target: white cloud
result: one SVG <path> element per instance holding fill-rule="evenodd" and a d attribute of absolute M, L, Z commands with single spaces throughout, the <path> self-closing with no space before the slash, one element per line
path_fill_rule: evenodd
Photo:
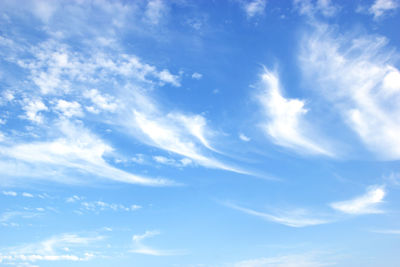
<path fill-rule="evenodd" d="M 188 164 L 189 160 L 203 167 L 221 169 L 239 173 L 248 174 L 247 172 L 223 163 L 211 156 L 213 152 L 218 152 L 210 144 L 209 138 L 216 134 L 207 125 L 206 119 L 200 115 L 189 115 L 179 112 L 169 112 L 162 109 L 160 104 L 155 101 L 145 93 L 137 90 L 133 90 L 134 96 L 130 99 L 126 98 L 125 107 L 137 107 L 134 109 L 125 110 L 121 115 L 122 119 L 119 123 L 125 126 L 128 131 L 142 142 L 149 145 L 183 156 L 186 160 L 181 161 L 182 164 Z M 132 112 L 132 118 L 127 120 L 126 116 L 127 112 Z"/>
<path fill-rule="evenodd" d="M 377 233 L 383 234 L 396 235 L 400 235 L 400 229 L 383 229 L 379 230 L 372 230 L 372 232 Z"/>
<path fill-rule="evenodd" d="M 32 10 L 35 15 L 44 22 L 47 23 L 51 19 L 57 8 L 57 2 L 53 1 L 45 0 L 34 0 L 36 1 L 32 1 L 33 5 L 33 9 Z"/>
<path fill-rule="evenodd" d="M 42 199 L 47 199 L 52 198 L 52 197 L 45 193 L 41 193 L 43 194 L 38 194 L 37 196 Z"/>
<path fill-rule="evenodd" d="M 304 38 L 300 59 L 301 66 L 309 81 L 312 88 L 333 103 L 333 108 L 342 115 L 345 121 L 358 135 L 367 147 L 384 159 L 400 159 L 400 141 L 398 137 L 400 130 L 400 88 L 398 83 L 400 76 L 400 72 L 390 61 L 399 56 L 385 46 L 387 41 L 384 37 L 352 34 L 348 35 L 340 35 L 328 30 L 328 26 L 319 24 L 313 33 Z"/>
<path fill-rule="evenodd" d="M 144 239 L 151 237 L 156 236 L 160 234 L 160 232 L 158 231 L 152 230 L 154 231 L 147 231 L 143 234 L 139 235 L 134 235 L 132 236 L 132 240 L 135 242 L 139 242 L 143 240 Z"/>
<path fill-rule="evenodd" d="M 309 16 L 313 14 L 314 12 L 314 7 L 311 2 L 310 0 L 294 0 L 293 3 L 295 7 L 298 11 L 299 13 L 305 15 L 309 15 Z"/>
<path fill-rule="evenodd" d="M 266 0 L 254 0 L 247 2 L 243 2 L 243 7 L 246 13 L 246 14 L 249 18 L 253 17 L 257 15 L 262 15 L 264 12 L 266 5 Z"/>
<path fill-rule="evenodd" d="M 179 77 L 180 76 L 171 74 L 168 70 L 165 69 L 160 72 L 159 71 L 158 75 L 157 75 L 161 82 L 169 83 L 177 87 L 181 86 L 179 81 Z"/>
<path fill-rule="evenodd" d="M 383 16 L 386 13 L 390 11 L 392 11 L 398 8 L 399 6 L 399 1 L 397 0 L 376 0 L 373 4 L 369 9 L 369 13 L 373 14 L 375 19 L 376 19 Z"/>
<path fill-rule="evenodd" d="M 181 165 L 186 166 L 191 164 L 194 162 L 190 159 L 188 158 L 184 158 L 180 160 Z"/>
<path fill-rule="evenodd" d="M 141 206 L 137 205 L 133 205 L 127 206 L 120 204 L 108 203 L 101 201 L 95 201 L 91 202 L 81 202 L 81 210 L 93 211 L 95 212 L 108 210 L 119 211 L 134 211 L 142 208 Z"/>
<path fill-rule="evenodd" d="M 262 106 L 265 118 L 262 127 L 274 143 L 281 146 L 289 148 L 301 153 L 324 154 L 322 155 L 332 156 L 332 153 L 314 142 L 315 137 L 311 138 L 309 136 L 307 124 L 304 117 L 308 110 L 304 108 L 304 101 L 297 99 L 291 99 L 283 97 L 281 91 L 278 76 L 266 69 L 262 76 L 260 90 L 256 97 L 258 101 Z"/>
<path fill-rule="evenodd" d="M 22 195 L 24 197 L 33 198 L 34 197 L 31 193 L 23 192 Z"/>
<path fill-rule="evenodd" d="M 142 112 L 136 110 L 133 112 L 135 125 L 130 124 L 127 126 L 137 128 L 142 135 L 144 142 L 170 152 L 172 152 L 188 158 L 196 163 L 205 167 L 221 169 L 241 173 L 246 173 L 246 172 L 224 164 L 213 158 L 207 156 L 203 153 L 200 145 L 208 149 L 214 151 L 205 136 L 205 133 L 210 134 L 205 125 L 205 121 L 203 117 L 199 115 L 189 116 L 178 113 L 171 113 L 163 116 L 156 112 L 155 114 Z"/>
<path fill-rule="evenodd" d="M 161 156 L 153 156 L 154 161 L 158 162 L 159 163 L 170 165 L 172 165 L 176 164 L 176 161 L 174 159 L 168 158 Z"/>
<path fill-rule="evenodd" d="M 12 146 L 4 146 L 0 147 L 0 155 L 6 158 L 16 159 L 20 162 L 24 162 L 38 170 L 31 173 L 28 169 L 25 173 L 21 173 L 23 165 L 19 164 L 13 167 L 9 161 L 2 160 L 8 167 L 6 174 L 14 176 L 49 176 L 50 179 L 66 179 L 65 175 L 61 174 L 66 170 L 73 171 L 77 171 L 81 174 L 85 173 L 99 177 L 127 183 L 133 183 L 152 186 L 158 186 L 169 185 L 173 182 L 162 179 L 156 179 L 144 177 L 132 174 L 119 169 L 112 166 L 104 160 L 103 156 L 112 151 L 112 148 L 87 130 L 81 127 L 74 125 L 67 121 L 62 121 L 57 125 L 63 136 L 55 140 L 42 142 L 16 144 Z M 48 173 L 40 173 L 40 169 L 52 168 L 52 175 Z M 67 180 L 57 180 L 60 182 L 70 182 Z"/>
<path fill-rule="evenodd" d="M 388 174 L 390 175 L 384 176 L 384 180 L 386 180 L 388 184 L 390 184 L 396 186 L 400 186 L 400 173 L 399 173 L 392 172 L 392 173 Z"/>
<path fill-rule="evenodd" d="M 167 7 L 164 2 L 163 0 L 149 0 L 146 7 L 145 14 L 146 21 L 150 23 L 155 25 L 158 24 L 165 15 L 167 11 Z"/>
<path fill-rule="evenodd" d="M 130 210 L 132 211 L 137 210 L 142 208 L 142 206 L 134 204 L 130 206 Z"/>
<path fill-rule="evenodd" d="M 335 15 L 338 9 L 338 8 L 334 6 L 331 2 L 331 0 L 317 0 L 317 4 L 316 5 L 318 10 L 324 15 L 328 17 Z"/>
<path fill-rule="evenodd" d="M 192 74 L 192 78 L 194 79 L 199 80 L 201 79 L 203 75 L 199 73 L 196 72 Z"/>
<path fill-rule="evenodd" d="M 184 167 L 189 165 L 193 163 L 191 159 L 185 158 L 178 160 L 172 159 L 174 158 L 169 158 L 162 156 L 153 156 L 153 160 L 157 162 L 162 164 L 169 165 L 177 167 Z"/>
<path fill-rule="evenodd" d="M 2 94 L 2 95 L 5 99 L 6 100 L 10 102 L 10 101 L 14 100 L 15 96 L 14 98 L 14 93 L 8 90 L 6 92 L 5 90 Z"/>
<path fill-rule="evenodd" d="M 117 109 L 117 103 L 115 99 L 111 96 L 106 94 L 102 95 L 97 89 L 90 89 L 92 90 L 88 90 L 83 93 L 83 96 L 91 100 L 92 102 L 96 107 L 97 108 L 101 110 L 113 112 Z M 98 113 L 98 111 L 92 107 L 92 110 L 89 106 L 88 109 L 89 111 L 94 113 Z"/>
<path fill-rule="evenodd" d="M 76 195 L 73 195 L 73 196 L 66 199 L 67 204 L 68 203 L 71 203 L 85 199 L 82 197 L 80 197 Z"/>
<path fill-rule="evenodd" d="M 102 211 L 125 211 L 125 212 L 138 210 L 142 208 L 142 206 L 136 204 L 128 205 L 109 203 L 102 201 L 82 201 L 86 198 L 75 195 L 73 195 L 73 196 L 66 199 L 67 204 L 68 203 L 74 203 L 79 202 L 80 207 L 79 208 L 79 213 L 82 214 L 84 210 L 85 211 L 99 212 Z"/>
<path fill-rule="evenodd" d="M 17 196 L 17 193 L 13 191 L 3 191 L 3 193 L 2 191 L 3 195 L 10 196 L 15 196 L 13 197 Z"/>
<path fill-rule="evenodd" d="M 64 116 L 69 117 L 75 116 L 80 117 L 84 116 L 82 111 L 81 106 L 78 102 L 74 101 L 70 102 L 60 99 L 59 99 L 56 104 L 55 109 L 61 112 Z"/>
<path fill-rule="evenodd" d="M 104 48 L 96 42 L 84 43 L 90 39 L 81 42 L 79 48 L 62 42 L 66 39 L 59 37 L 50 38 L 36 45 L 27 45 L 19 40 L 21 36 L 14 36 L 16 44 L 15 54 L 7 60 L 21 68 L 26 74 L 26 84 L 21 90 L 26 94 L 32 94 L 45 103 L 54 103 L 53 108 L 44 114 L 37 110 L 31 115 L 32 119 L 57 124 L 58 120 L 74 119 L 74 116 L 82 117 L 82 124 L 87 123 L 82 112 L 91 113 L 90 118 L 110 126 L 115 131 L 128 130 L 131 135 L 148 145 L 181 155 L 183 159 L 176 162 L 183 166 L 191 164 L 243 173 L 245 172 L 221 162 L 213 156 L 213 152 L 217 152 L 210 143 L 210 139 L 214 132 L 208 128 L 206 119 L 200 115 L 188 115 L 182 112 L 169 112 L 162 108 L 153 98 L 151 94 L 156 92 L 155 88 L 165 85 L 180 86 L 181 72 L 177 74 L 165 68 L 159 68 L 145 63 L 135 55 L 122 53 L 126 50 L 116 41 L 112 46 Z M 9 176 L 32 177 L 57 177 L 61 180 L 71 180 L 78 175 L 67 175 L 78 172 L 86 175 L 96 174 L 105 178 L 143 183 L 150 181 L 116 168 L 104 159 L 113 152 L 111 147 L 102 140 L 81 142 L 79 138 L 67 138 L 64 133 L 56 133 L 48 134 L 47 124 L 34 129 L 38 142 L 21 142 L 11 145 L 0 147 L 0 152 L 4 159 L 0 164 L 3 173 Z M 149 1 L 147 7 L 151 8 L 168 3 L 160 1 Z M 40 159 L 34 158 L 31 148 L 45 157 Z M 169 135 L 163 135 L 153 131 L 154 129 Z M 162 184 L 161 179 L 155 181 L 154 184 Z M 57 152 L 55 146 L 64 149 Z M 97 155 L 92 154 L 97 150 Z M 143 162 L 139 158 L 137 162 Z"/>
<path fill-rule="evenodd" d="M 359 215 L 364 214 L 369 214 L 382 213 L 384 212 L 376 207 L 383 202 L 383 199 L 386 193 L 382 186 L 371 186 L 364 195 L 354 198 L 349 200 L 331 203 L 330 206 L 334 209 L 344 213 L 351 214 Z"/>
<path fill-rule="evenodd" d="M 242 133 L 241 134 L 240 132 L 239 137 L 242 141 L 249 142 L 251 139 Z"/>
<path fill-rule="evenodd" d="M 238 210 L 247 214 L 262 218 L 262 219 L 284 225 L 291 227 L 301 227 L 312 226 L 331 222 L 325 219 L 313 218 L 313 214 L 303 209 L 299 209 L 284 211 L 280 211 L 275 214 L 269 213 L 265 213 L 246 208 L 230 203 L 223 203 L 228 207 Z"/>
<path fill-rule="evenodd" d="M 100 236 L 82 236 L 75 234 L 64 234 L 55 236 L 40 242 L 23 245 L 12 247 L 4 248 L 0 250 L 0 262 L 3 262 L 7 264 L 15 264 L 20 265 L 24 263 L 43 261 L 85 261 L 93 258 L 95 255 L 89 252 L 86 252 L 86 247 L 95 242 L 101 241 L 104 237 Z M 68 254 L 65 254 L 65 248 L 67 248 Z"/>
<path fill-rule="evenodd" d="M 293 2 L 295 7 L 298 11 L 300 14 L 310 16 L 308 17 L 313 17 L 317 14 L 319 13 L 326 17 L 329 17 L 334 16 L 338 11 L 340 9 L 336 6 L 332 4 L 331 0 L 317 0 L 315 1 L 311 0 L 294 0 Z"/>
<path fill-rule="evenodd" d="M 47 111 L 48 109 L 46 105 L 39 99 L 31 100 L 25 99 L 26 104 L 25 104 L 23 108 L 26 112 L 26 118 L 34 122 L 38 123 L 42 123 L 44 119 L 42 115 L 43 114 L 38 113 L 41 111 Z"/>
<path fill-rule="evenodd" d="M 140 164 L 144 164 L 145 161 L 144 156 L 143 154 L 136 154 L 136 156 L 132 157 L 130 160 L 135 163 Z"/>
<path fill-rule="evenodd" d="M 31 56 L 18 59 L 16 55 L 13 62 L 29 72 L 28 81 L 38 86 L 41 90 L 31 90 L 32 86 L 27 86 L 25 93 L 42 94 L 33 101 L 26 100 L 25 108 L 28 119 L 38 122 L 44 121 L 41 111 L 49 110 L 41 99 L 51 98 L 55 95 L 63 97 L 55 101 L 55 105 L 52 111 L 62 112 L 62 116 L 54 121 L 50 113 L 48 117 L 50 123 L 57 124 L 57 120 L 64 120 L 69 117 L 84 115 L 81 106 L 90 112 L 98 114 L 102 111 L 107 111 L 115 113 L 108 115 L 113 117 L 98 117 L 102 122 L 115 125 L 117 119 L 126 120 L 126 112 L 131 112 L 134 107 L 145 107 L 146 112 L 152 109 L 147 97 L 136 93 L 143 85 L 149 92 L 155 86 L 167 83 L 176 86 L 180 86 L 179 80 L 181 76 L 172 74 L 169 70 L 165 69 L 158 71 L 156 67 L 143 63 L 135 56 L 119 53 L 104 53 L 100 50 L 86 51 L 88 47 L 82 47 L 82 52 L 71 52 L 72 48 L 55 40 L 49 40 L 36 46 L 27 47 L 20 43 L 18 49 Z M 65 138 L 65 133 L 61 133 L 59 139 L 55 133 L 50 141 L 47 136 L 35 136 L 41 138 L 42 142 L 28 143 L 21 142 L 17 144 L 0 147 L 0 152 L 6 160 L 0 162 L 4 174 L 11 176 L 18 175 L 27 177 L 46 177 L 56 172 L 64 173 L 72 170 L 113 179 L 148 184 L 160 185 L 168 182 L 161 179 L 152 180 L 125 172 L 110 165 L 104 160 L 103 155 L 112 151 L 111 147 L 107 145 L 96 137 L 97 141 L 89 140 L 85 143 L 81 143 L 78 132 L 73 138 Z M 178 116 L 174 118 L 169 118 L 164 121 L 173 120 L 187 135 L 210 147 L 203 135 L 204 119 L 200 116 Z M 31 148 L 45 157 L 38 159 L 34 157 Z M 222 164 L 212 164 L 212 160 L 202 157 L 209 165 L 222 166 Z M 135 99 L 134 103 L 125 100 L 132 94 Z M 176 121 L 193 119 L 193 121 L 181 122 Z M 84 134 L 83 140 L 91 138 Z M 59 176 L 63 179 L 70 175 Z M 184 164 L 189 163 L 185 159 Z"/>
<path fill-rule="evenodd" d="M 0 222 L 4 223 L 9 221 L 13 219 L 20 218 L 27 219 L 35 217 L 39 215 L 39 214 L 33 212 L 23 211 L 5 211 L 7 212 L 3 212 L 0 216 Z"/>
<path fill-rule="evenodd" d="M 130 251 L 134 253 L 155 256 L 164 256 L 181 255 L 185 253 L 183 251 L 173 250 L 165 250 L 155 249 L 143 244 L 142 241 L 148 238 L 150 238 L 158 235 L 161 233 L 158 231 L 147 231 L 143 234 L 139 235 L 133 235 L 132 239 L 134 244 L 134 248 Z"/>
<path fill-rule="evenodd" d="M 294 254 L 272 257 L 267 257 L 259 258 L 248 260 L 246 260 L 229 265 L 229 266 L 240 267 L 266 267 L 264 266 L 273 267 L 317 267 L 334 265 L 336 262 L 326 259 L 326 255 L 319 255 L 322 253 L 309 252 L 311 253 Z"/>
<path fill-rule="evenodd" d="M 9 44 L 10 48 L 16 46 L 19 53 L 25 53 L 31 55 L 31 58 L 20 57 L 18 53 L 7 59 L 30 72 L 29 80 L 39 88 L 42 95 L 59 94 L 66 94 L 74 92 L 81 93 L 81 86 L 90 87 L 103 85 L 114 81 L 113 88 L 117 82 L 118 78 L 122 78 L 125 81 L 140 83 L 144 83 L 148 85 L 153 85 L 156 81 L 160 85 L 169 84 L 180 87 L 180 76 L 172 74 L 167 68 L 160 71 L 154 66 L 143 63 L 139 58 L 134 55 L 123 54 L 117 51 L 107 53 L 98 48 L 87 55 L 85 49 L 93 49 L 89 47 L 82 48 L 84 52 L 71 52 L 72 48 L 66 44 L 50 39 L 36 46 L 31 46 L 27 47 L 22 44 Z M 75 88 L 71 86 L 78 82 L 80 86 Z"/>
<path fill-rule="evenodd" d="M 204 117 L 200 115 L 196 115 L 190 116 L 179 113 L 170 113 L 166 116 L 173 121 L 175 121 L 183 126 L 193 137 L 197 138 L 201 143 L 203 145 L 207 148 L 213 151 L 215 151 L 215 149 L 210 145 L 208 140 L 207 139 L 206 135 L 211 135 L 210 131 L 207 128 L 206 121 Z"/>

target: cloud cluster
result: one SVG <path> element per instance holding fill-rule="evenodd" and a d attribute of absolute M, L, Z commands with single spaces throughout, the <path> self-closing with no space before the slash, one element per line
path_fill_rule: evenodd
<path fill-rule="evenodd" d="M 43 261 L 86 261 L 96 256 L 90 252 L 85 252 L 84 248 L 90 244 L 101 241 L 104 236 L 83 236 L 76 234 L 61 234 L 42 241 L 40 242 L 12 247 L 0 250 L 0 263 L 21 265 L 25 263 L 31 263 Z"/>
<path fill-rule="evenodd" d="M 9 103 L 11 116 L 30 121 L 29 135 L 33 136 L 35 140 L 24 138 L 14 139 L 10 138 L 8 143 L 0 146 L 0 164 L 6 177 L 32 178 L 45 177 L 58 177 L 59 181 L 71 182 L 70 174 L 92 175 L 117 181 L 147 185 L 164 185 L 173 184 L 171 181 L 132 174 L 115 167 L 105 160 L 106 156 L 118 154 L 108 141 L 94 133 L 89 125 L 94 121 L 105 124 L 124 135 L 128 135 L 145 144 L 184 157 L 178 167 L 193 165 L 219 169 L 241 173 L 247 172 L 222 162 L 214 156 L 219 152 L 211 145 L 210 139 L 215 133 L 207 124 L 206 118 L 202 115 L 179 111 L 164 107 L 162 102 L 157 100 L 155 90 L 164 86 L 180 87 L 182 71 L 174 75 L 170 70 L 145 63 L 142 59 L 131 53 L 125 53 L 124 48 L 112 34 L 104 34 L 111 42 L 93 42 L 96 36 L 90 35 L 76 44 L 66 41 L 65 36 L 71 33 L 64 28 L 61 35 L 49 30 L 50 26 L 43 28 L 46 38 L 38 42 L 27 45 L 23 36 L 10 32 L 5 34 L 0 45 L 4 48 L 1 53 L 7 62 L 19 69 L 19 74 L 24 73 L 24 83 L 19 84 L 21 89 L 12 91 L 14 108 Z M 164 1 L 148 1 L 146 15 L 150 23 L 157 24 L 160 16 L 167 9 Z M 48 10 L 45 21 L 49 21 L 60 6 L 49 9 L 43 8 L 50 3 L 44 2 L 41 11 Z M 113 8 L 122 10 L 131 8 L 120 4 L 106 3 L 99 3 L 101 9 L 108 4 Z M 7 136 L 26 135 L 25 130 L 19 132 L 10 131 Z M 193 78 L 200 79 L 202 74 L 194 73 Z M 109 27 L 116 29 L 120 24 L 116 23 Z M 86 25 L 84 20 L 75 23 Z M 57 125 L 58 129 L 52 129 L 51 125 Z"/>
<path fill-rule="evenodd" d="M 126 206 L 121 204 L 109 203 L 108 203 L 101 201 L 87 202 L 85 201 L 80 203 L 82 207 L 81 210 L 96 211 L 112 210 L 113 211 L 134 211 L 142 208 L 141 206 L 137 205 Z"/>

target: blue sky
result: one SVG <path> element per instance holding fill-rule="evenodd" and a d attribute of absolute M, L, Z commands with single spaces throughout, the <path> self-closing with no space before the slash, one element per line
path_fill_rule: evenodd
<path fill-rule="evenodd" d="M 5 266 L 322 266 L 398 266 L 400 241 L 399 191 L 400 187 L 400 68 L 399 0 L 346 1 L 313 0 L 275 1 L 256 0 L 204 1 L 175 0 L 111 1 L 106 0 L 90 1 L 5 1 L 0 2 L 0 265 Z"/>

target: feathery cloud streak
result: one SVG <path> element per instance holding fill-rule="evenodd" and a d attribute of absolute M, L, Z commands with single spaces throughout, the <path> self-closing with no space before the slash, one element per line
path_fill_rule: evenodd
<path fill-rule="evenodd" d="M 171 250 L 165 250 L 155 249 L 143 244 L 142 241 L 149 238 L 159 235 L 161 233 L 158 231 L 147 231 L 143 234 L 139 235 L 133 235 L 132 239 L 134 244 L 134 249 L 131 250 L 131 252 L 139 254 L 142 254 L 154 256 L 167 256 L 180 255 L 184 254 L 183 251 Z"/>
<path fill-rule="evenodd" d="M 224 203 L 225 206 L 232 208 L 245 213 L 251 215 L 273 222 L 291 227 L 303 227 L 316 225 L 329 223 L 330 221 L 325 219 L 313 218 L 309 212 L 303 209 L 290 210 L 286 211 L 281 211 L 275 214 L 256 211 L 251 209 L 242 207 L 231 203 Z"/>
<path fill-rule="evenodd" d="M 63 182 L 72 182 L 66 178 L 67 172 L 63 174 L 64 169 L 71 171 L 77 170 L 81 173 L 86 173 L 100 177 L 122 182 L 156 186 L 169 185 L 174 184 L 170 181 L 162 179 L 155 179 L 138 176 L 121 170 L 112 166 L 104 160 L 103 156 L 112 151 L 111 147 L 85 129 L 72 124 L 68 121 L 63 121 L 58 124 L 63 136 L 55 140 L 30 143 L 20 143 L 7 146 L 0 146 L 0 154 L 4 163 L 8 163 L 8 171 L 2 174 L 17 177 L 32 176 L 43 179 L 45 177 Z M 19 163 L 15 164 L 9 159 L 14 159 L 27 164 L 28 170 L 21 169 Z M 36 174 L 30 174 L 30 170 L 36 170 Z M 46 172 L 47 167 L 50 167 L 50 171 Z"/>

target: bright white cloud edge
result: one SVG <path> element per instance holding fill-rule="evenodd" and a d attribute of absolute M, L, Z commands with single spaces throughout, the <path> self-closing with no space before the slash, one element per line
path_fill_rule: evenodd
<path fill-rule="evenodd" d="M 365 194 L 346 201 L 334 202 L 329 205 L 336 210 L 344 213 L 357 215 L 366 214 L 376 214 L 385 212 L 379 209 L 378 205 L 382 203 L 383 199 L 386 194 L 385 190 L 383 186 L 370 186 Z"/>
<path fill-rule="evenodd" d="M 308 135 L 311 130 L 310 130 L 304 117 L 308 110 L 304 107 L 305 103 L 304 101 L 297 99 L 292 99 L 286 98 L 282 95 L 280 83 L 277 75 L 265 68 L 261 77 L 261 81 L 256 98 L 262 108 L 264 121 L 262 123 L 262 128 L 275 144 L 291 149 L 299 153 L 307 154 L 318 154 L 328 156 L 333 156 L 334 154 L 322 145 L 314 143 L 315 137 L 311 139 Z"/>

